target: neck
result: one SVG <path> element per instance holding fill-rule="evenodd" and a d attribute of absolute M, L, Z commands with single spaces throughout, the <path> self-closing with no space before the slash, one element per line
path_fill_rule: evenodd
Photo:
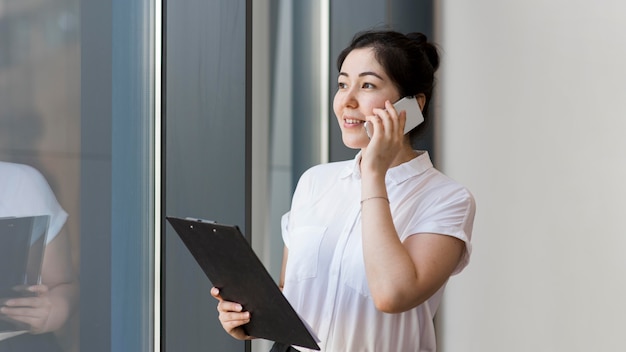
<path fill-rule="evenodd" d="M 417 157 L 417 152 L 416 152 L 409 146 L 405 147 L 407 148 L 403 148 L 401 152 L 397 154 L 396 158 L 395 158 L 389 168 L 394 167 L 409 161 Z"/>

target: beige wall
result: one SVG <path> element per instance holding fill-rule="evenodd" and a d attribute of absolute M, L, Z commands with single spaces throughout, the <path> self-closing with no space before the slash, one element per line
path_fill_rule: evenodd
<path fill-rule="evenodd" d="M 480 0 L 468 2 L 445 1 L 438 4 L 438 40 L 443 50 L 443 66 L 439 76 L 440 166 L 447 174 L 469 187 L 476 197 L 478 208 L 473 240 L 475 248 L 470 266 L 450 282 L 442 310 L 442 352 L 626 351 L 626 230 L 624 224 L 626 210 L 626 1 L 549 1 L 539 0 L 517 1 Z"/>

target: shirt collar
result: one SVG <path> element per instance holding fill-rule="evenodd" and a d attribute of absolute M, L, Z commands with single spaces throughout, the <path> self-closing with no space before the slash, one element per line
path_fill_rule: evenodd
<path fill-rule="evenodd" d="M 386 183 L 392 183 L 399 184 L 410 178 L 418 175 L 433 167 L 431 160 L 427 151 L 416 150 L 417 156 L 409 161 L 389 169 L 386 175 Z M 359 181 L 361 177 L 360 171 L 361 151 L 359 152 L 352 161 L 348 163 L 340 175 L 341 178 L 351 177 Z"/>

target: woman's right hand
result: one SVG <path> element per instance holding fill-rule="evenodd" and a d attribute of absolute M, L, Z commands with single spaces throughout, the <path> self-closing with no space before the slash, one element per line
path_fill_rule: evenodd
<path fill-rule="evenodd" d="M 211 295 L 219 301 L 217 307 L 220 322 L 224 330 L 233 337 L 240 340 L 250 340 L 254 338 L 246 334 L 242 326 L 250 322 L 250 313 L 246 311 L 243 311 L 241 304 L 235 302 L 225 301 L 220 295 L 219 289 L 214 286 L 211 290 Z"/>

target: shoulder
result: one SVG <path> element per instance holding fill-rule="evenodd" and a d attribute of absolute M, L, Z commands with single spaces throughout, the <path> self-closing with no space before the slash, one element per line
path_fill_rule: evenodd
<path fill-rule="evenodd" d="M 294 203 L 298 204 L 297 200 L 316 198 L 325 193 L 343 177 L 350 174 L 350 169 L 351 165 L 350 161 L 344 161 L 340 162 L 334 162 L 316 165 L 306 170 L 299 178 L 294 194 Z"/>
<path fill-rule="evenodd" d="M 41 173 L 33 167 L 28 165 L 6 162 L 0 162 L 0 179 L 2 184 L 9 185 L 13 187 L 20 186 L 42 188 L 48 188 L 48 185 L 45 179 Z"/>
<path fill-rule="evenodd" d="M 453 218 L 461 222 L 467 221 L 472 219 L 475 213 L 476 205 L 474 196 L 469 189 L 462 184 L 434 168 L 430 168 L 417 177 L 407 180 L 397 191 L 398 202 L 406 205 L 400 212 L 403 213 L 411 213 L 422 222 L 427 220 L 433 222 L 439 222 L 443 219 L 449 220 Z"/>
<path fill-rule="evenodd" d="M 56 203 L 56 199 L 52 190 L 46 179 L 38 170 L 31 166 L 23 164 L 4 162 L 0 162 L 0 193 L 2 196 L 1 202 L 5 204 L 11 204 L 12 208 L 19 209 L 21 205 L 25 209 L 40 209 L 36 206 L 46 207 L 50 204 Z"/>
<path fill-rule="evenodd" d="M 465 236 L 470 239 L 476 210 L 476 202 L 473 194 L 469 189 L 457 181 L 433 168 L 431 178 L 429 185 L 420 200 L 419 208 L 421 209 L 421 214 L 435 223 L 446 224 L 446 228 L 459 228 L 464 230 Z"/>
<path fill-rule="evenodd" d="M 302 176 L 312 177 L 323 176 L 331 175 L 343 172 L 350 169 L 354 162 L 353 160 L 348 160 L 346 161 L 330 162 L 313 166 L 305 171 Z"/>
<path fill-rule="evenodd" d="M 333 181 L 350 173 L 351 169 L 352 161 L 341 161 L 339 162 L 333 162 L 315 165 L 305 171 L 300 177 L 299 183 L 310 183 L 323 184 L 328 181 Z"/>
<path fill-rule="evenodd" d="M 474 201 L 474 196 L 468 188 L 435 168 L 431 168 L 426 175 L 426 181 L 428 185 L 428 192 L 432 198 L 433 197 L 440 199 L 453 199 L 464 200 L 473 203 Z"/>
<path fill-rule="evenodd" d="M 32 167 L 28 165 L 9 162 L 0 161 L 0 174 L 5 175 L 29 175 L 34 173 L 38 173 L 38 171 Z"/>

